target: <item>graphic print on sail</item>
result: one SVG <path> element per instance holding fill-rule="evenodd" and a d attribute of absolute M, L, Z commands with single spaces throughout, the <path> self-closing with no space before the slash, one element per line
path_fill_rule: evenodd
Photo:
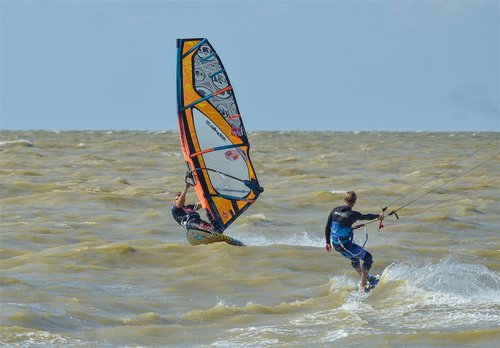
<path fill-rule="evenodd" d="M 222 232 L 244 212 L 258 197 L 263 190 L 258 181 L 249 154 L 250 145 L 228 76 L 219 57 L 207 39 L 198 38 L 194 39 L 177 39 L 177 90 L 179 135 L 184 157 L 188 167 L 188 174 L 185 180 L 191 180 L 200 203 L 218 232 Z"/>

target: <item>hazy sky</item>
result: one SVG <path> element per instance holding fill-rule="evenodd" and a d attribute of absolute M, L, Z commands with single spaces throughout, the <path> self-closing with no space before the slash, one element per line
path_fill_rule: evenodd
<path fill-rule="evenodd" d="M 176 95 L 176 37 L 206 37 L 218 52 L 230 77 L 247 130 L 299 130 L 482 131 L 500 131 L 500 23 L 500 1 L 127 1 L 22 1 L 0 0 L 0 65 L 0 129 L 86 130 L 90 129 L 177 130 Z"/>

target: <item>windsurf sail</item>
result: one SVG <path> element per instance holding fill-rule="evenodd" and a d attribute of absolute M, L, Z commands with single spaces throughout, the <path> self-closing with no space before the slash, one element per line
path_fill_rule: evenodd
<path fill-rule="evenodd" d="M 177 81 L 178 121 L 180 140 L 183 154 L 188 166 L 188 177 L 194 186 L 197 197 L 217 231 L 222 232 L 242 214 L 259 196 L 264 190 L 259 184 L 249 154 L 250 146 L 235 97 L 233 88 L 219 56 L 206 38 L 177 39 Z"/>

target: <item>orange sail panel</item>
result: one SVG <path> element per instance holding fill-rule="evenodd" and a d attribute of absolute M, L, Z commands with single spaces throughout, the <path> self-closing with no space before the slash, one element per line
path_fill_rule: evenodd
<path fill-rule="evenodd" d="M 243 213 L 258 197 L 263 190 L 258 181 L 249 154 L 250 146 L 237 103 L 228 76 L 218 55 L 207 39 L 199 38 L 195 39 L 177 39 L 177 86 L 179 134 L 184 157 L 189 169 L 188 176 L 192 178 L 197 196 L 208 216 L 219 232 L 223 231 Z"/>

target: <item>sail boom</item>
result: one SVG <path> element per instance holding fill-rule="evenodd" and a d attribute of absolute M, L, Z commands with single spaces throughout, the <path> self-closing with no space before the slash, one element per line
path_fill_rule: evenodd
<path fill-rule="evenodd" d="M 211 152 L 224 150 L 227 149 L 240 147 L 246 145 L 244 144 L 232 144 L 230 145 L 222 146 L 214 148 L 207 149 L 194 153 L 189 156 L 192 158 L 201 155 Z"/>

